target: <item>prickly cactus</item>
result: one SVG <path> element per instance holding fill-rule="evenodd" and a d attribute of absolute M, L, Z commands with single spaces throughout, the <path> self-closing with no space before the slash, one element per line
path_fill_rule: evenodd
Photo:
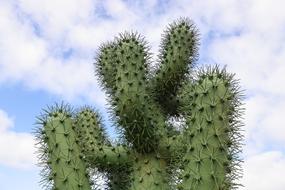
<path fill-rule="evenodd" d="M 91 107 L 86 106 L 74 112 L 70 107 L 64 104 L 54 106 L 46 110 L 39 119 L 40 126 L 37 131 L 38 140 L 40 144 L 41 162 L 44 167 L 43 174 L 48 182 L 47 188 L 62 190 L 84 190 L 101 188 L 117 190 L 171 190 L 229 190 L 238 188 L 237 180 L 241 174 L 239 154 L 241 150 L 240 144 L 242 137 L 240 130 L 241 123 L 239 119 L 242 112 L 240 101 L 242 97 L 238 83 L 233 76 L 217 66 L 212 66 L 201 68 L 196 68 L 197 54 L 199 39 L 198 31 L 192 22 L 186 18 L 182 18 L 169 25 L 163 36 L 157 61 L 154 68 L 150 55 L 149 48 L 143 37 L 136 33 L 124 33 L 110 42 L 103 44 L 98 51 L 95 64 L 96 73 L 109 99 L 112 119 L 119 134 L 119 139 L 117 143 L 108 139 L 99 113 Z M 102 174 L 104 179 L 97 179 L 98 174 Z M 101 185 L 105 178 L 106 183 Z"/>

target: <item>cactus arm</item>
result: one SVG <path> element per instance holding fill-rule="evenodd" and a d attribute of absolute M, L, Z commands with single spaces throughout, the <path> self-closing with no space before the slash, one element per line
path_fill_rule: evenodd
<path fill-rule="evenodd" d="M 220 70 L 216 67 L 200 72 L 197 83 L 193 86 L 186 85 L 184 92 L 185 99 L 182 98 L 182 104 L 187 105 L 181 109 L 188 114 L 186 121 L 189 127 L 185 129 L 184 135 L 188 138 L 189 147 L 183 159 L 183 171 L 180 177 L 184 181 L 179 185 L 179 189 L 193 189 L 198 190 L 211 189 L 215 190 L 224 189 L 232 189 L 236 188 L 235 180 L 238 176 L 239 163 L 238 154 L 240 151 L 240 143 L 241 138 L 240 129 L 240 123 L 237 119 L 240 113 L 239 105 L 241 96 L 236 83 L 232 75 L 228 74 L 224 69 Z M 191 109 L 188 108 L 190 103 Z"/>
<path fill-rule="evenodd" d="M 116 87 L 111 96 L 113 108 L 116 116 L 115 117 L 119 126 L 127 141 L 139 152 L 151 152 L 157 147 L 159 139 L 158 133 L 163 133 L 164 127 L 164 119 L 160 112 L 150 98 L 147 89 L 147 82 L 149 56 L 146 44 L 142 38 L 136 34 L 132 33 L 124 33 L 114 42 L 115 46 L 111 62 L 116 64 L 116 72 L 114 82 Z M 104 74 L 100 77 L 105 80 L 106 75 Z M 104 55 L 105 51 L 100 53 Z M 99 62 L 98 65 L 104 65 Z"/>
<path fill-rule="evenodd" d="M 100 80 L 102 86 L 109 95 L 113 93 L 116 89 L 115 79 L 116 73 L 116 67 L 115 58 L 116 54 L 115 53 L 116 47 L 116 43 L 114 42 L 109 42 L 101 45 L 98 51 L 95 62 L 96 70 L 96 72 Z"/>
<path fill-rule="evenodd" d="M 98 168 L 101 172 L 105 173 L 107 178 L 108 178 L 108 182 L 107 184 L 110 189 L 115 190 L 120 190 L 125 189 L 126 185 L 127 187 L 129 183 L 129 175 L 131 166 L 133 163 L 133 158 L 132 160 L 133 155 L 131 151 L 130 153 L 125 147 L 121 146 L 104 146 L 104 145 L 97 148 L 95 148 L 91 153 L 86 156 L 88 163 L 91 163 L 91 167 L 94 168 Z"/>
<path fill-rule="evenodd" d="M 82 152 L 85 157 L 86 161 L 90 166 L 95 167 L 103 168 L 108 166 L 109 167 L 116 164 L 123 164 L 128 163 L 130 159 L 129 157 L 131 153 L 130 150 L 122 146 L 112 146 L 108 141 L 105 130 L 103 127 L 99 113 L 95 111 L 89 107 L 85 107 L 78 112 L 76 116 L 74 129 L 75 129 L 77 136 L 77 140 L 80 145 Z"/>
<path fill-rule="evenodd" d="M 120 164 L 125 165 L 123 164 L 128 164 L 131 162 L 130 158 L 132 157 L 132 153 L 124 147 L 122 146 L 118 146 L 114 147 L 114 146 L 103 145 L 99 145 L 99 146 L 93 148 L 93 150 L 87 153 L 86 156 L 87 163 L 90 163 L 92 167 L 109 168 Z"/>
<path fill-rule="evenodd" d="M 150 110 L 146 110 L 148 102 L 148 95 L 146 91 L 147 58 L 147 54 L 145 46 L 143 41 L 136 36 L 129 36 L 129 34 L 125 34 L 118 40 L 117 55 L 117 59 L 118 63 L 117 67 L 116 84 L 118 89 L 116 105 L 119 117 L 119 122 L 124 129 L 124 132 L 127 140 L 132 143 L 135 148 L 139 151 L 150 151 L 150 149 L 154 149 L 155 140 L 154 124 L 152 124 L 153 118 L 149 119 L 148 120 L 146 116 Z M 149 140 L 143 148 L 141 145 L 147 137 Z M 138 136 L 134 136 L 135 133 Z"/>
<path fill-rule="evenodd" d="M 97 168 L 101 172 L 107 173 L 108 182 L 108 186 L 115 190 L 118 190 L 127 185 L 128 171 L 124 168 L 128 168 L 131 163 L 131 151 L 127 147 L 119 146 L 114 146 L 108 141 L 106 133 L 102 123 L 102 120 L 98 112 L 90 107 L 82 107 L 76 115 L 74 128 L 76 132 L 77 136 L 77 140 L 80 145 L 84 158 L 88 164 L 90 168 Z"/>
<path fill-rule="evenodd" d="M 180 86 L 185 79 L 186 75 L 190 70 L 193 66 L 197 56 L 198 37 L 198 33 L 196 29 L 191 21 L 187 19 L 181 19 L 171 24 L 166 31 L 163 37 L 159 57 L 159 69 L 157 69 L 156 74 L 151 81 L 155 99 L 161 106 L 164 112 L 168 114 L 172 115 L 176 114 L 177 110 L 178 103 L 176 98 L 177 92 Z"/>
<path fill-rule="evenodd" d="M 75 132 L 72 127 L 73 125 L 73 121 L 71 117 L 71 113 L 68 107 L 63 105 L 59 106 L 57 105 L 49 110 L 47 114 L 43 115 L 40 122 L 43 126 L 40 131 L 41 131 L 38 135 L 39 142 L 41 143 L 43 152 L 42 158 L 46 169 L 49 168 L 46 172 L 46 176 L 51 183 L 52 189 L 61 190 L 68 190 L 72 189 L 83 190 L 90 190 L 91 187 L 88 175 L 86 169 L 86 165 L 82 156 L 80 153 L 80 148 L 76 141 L 76 137 Z"/>

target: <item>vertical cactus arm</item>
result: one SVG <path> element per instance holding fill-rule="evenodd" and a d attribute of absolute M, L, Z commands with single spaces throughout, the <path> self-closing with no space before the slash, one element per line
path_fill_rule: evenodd
<path fill-rule="evenodd" d="M 74 131 L 75 129 L 77 136 L 77 140 L 81 147 L 82 152 L 85 156 L 91 152 L 94 147 L 99 144 L 99 145 L 103 145 L 104 144 L 108 141 L 105 129 L 102 124 L 102 120 L 98 112 L 93 109 L 93 108 L 85 106 L 86 107 L 81 108 L 76 114 L 75 119 Z"/>
<path fill-rule="evenodd" d="M 74 123 L 71 117 L 70 107 L 63 105 L 57 105 L 49 109 L 47 113 L 42 116 L 39 123 L 43 126 L 38 129 L 38 133 L 37 137 L 42 147 L 41 150 L 43 150 L 41 157 L 42 161 L 41 164 L 43 164 L 45 169 L 44 173 L 45 177 L 51 184 L 46 186 L 51 189 L 62 190 L 68 190 L 72 189 L 81 190 L 91 190 L 91 185 L 86 168 L 86 165 L 80 152 L 80 148 L 76 141 L 76 137 L 75 132 L 72 127 Z"/>
<path fill-rule="evenodd" d="M 128 142 L 139 152 L 150 152 L 156 148 L 159 140 L 158 133 L 163 132 L 164 123 L 164 119 L 150 98 L 147 89 L 147 81 L 149 58 L 148 48 L 142 37 L 134 33 L 122 33 L 113 44 L 116 44 L 112 62 L 116 64 L 115 86 L 115 89 L 111 95 L 112 107 L 115 116 L 114 120 L 116 120 L 121 131 Z M 105 74 L 101 77 L 105 78 Z"/>
<path fill-rule="evenodd" d="M 95 59 L 96 73 L 101 83 L 101 85 L 104 89 L 109 95 L 113 93 L 116 89 L 115 81 L 116 71 L 116 57 L 115 59 L 116 53 L 115 55 L 116 46 L 115 42 L 108 42 L 101 45 L 98 51 Z"/>
<path fill-rule="evenodd" d="M 180 86 L 193 66 L 195 62 L 197 57 L 198 41 L 198 32 L 193 23 L 188 19 L 184 19 L 182 18 L 177 21 L 171 24 L 166 31 L 163 36 L 159 57 L 158 69 L 156 71 L 156 75 L 152 79 L 151 83 L 154 94 L 155 99 L 162 107 L 164 111 L 168 114 L 172 115 L 176 113 L 178 103 L 176 99 L 177 92 Z"/>
<path fill-rule="evenodd" d="M 197 82 L 192 86 L 186 85 L 183 95 L 188 97 L 182 99 L 182 110 L 188 114 L 186 121 L 187 127 L 184 132 L 186 139 L 188 139 L 188 147 L 187 152 L 184 157 L 182 166 L 183 170 L 180 177 L 183 180 L 178 189 L 191 189 L 200 190 L 209 189 L 218 190 L 222 189 L 231 190 L 237 187 L 236 181 L 240 175 L 240 160 L 239 155 L 241 148 L 240 144 L 242 137 L 240 130 L 241 123 L 238 119 L 242 111 L 240 105 L 242 96 L 237 81 L 233 79 L 233 75 L 229 74 L 223 69 L 221 70 L 217 67 L 210 67 L 198 73 Z M 191 107 L 189 110 L 189 103 Z"/>

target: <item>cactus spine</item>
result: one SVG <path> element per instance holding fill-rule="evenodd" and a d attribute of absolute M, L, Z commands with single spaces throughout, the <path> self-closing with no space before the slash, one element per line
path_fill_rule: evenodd
<path fill-rule="evenodd" d="M 89 107 L 85 107 L 73 114 L 65 106 L 55 106 L 39 119 L 41 126 L 38 130 L 38 138 L 41 145 L 43 164 L 47 171 L 45 176 L 49 179 L 52 188 L 61 190 L 76 189 L 97 189 L 98 181 L 93 181 L 94 185 L 90 185 L 91 180 L 88 174 L 93 169 L 105 174 L 108 181 L 105 185 L 107 189 L 120 190 L 124 189 L 137 190 L 170 190 L 174 189 L 185 190 L 203 190 L 207 189 L 216 190 L 231 190 L 237 188 L 236 180 L 240 177 L 239 154 L 241 150 L 240 144 L 242 137 L 240 130 L 241 100 L 242 96 L 236 79 L 224 69 L 220 69 L 216 66 L 199 69 L 194 67 L 197 58 L 198 40 L 198 31 L 189 19 L 182 18 L 169 25 L 163 37 L 158 59 L 157 68 L 151 68 L 151 61 L 148 45 L 141 36 L 135 33 L 123 33 L 113 41 L 103 44 L 99 49 L 95 65 L 97 74 L 103 87 L 107 94 L 110 101 L 112 118 L 120 135 L 120 143 L 111 143 L 106 134 L 98 112 Z M 184 121 L 179 129 L 169 121 L 174 118 Z"/>

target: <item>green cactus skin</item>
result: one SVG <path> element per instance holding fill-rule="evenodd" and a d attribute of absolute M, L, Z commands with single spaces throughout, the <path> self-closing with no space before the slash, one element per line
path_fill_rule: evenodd
<path fill-rule="evenodd" d="M 111 146 L 110 142 L 107 141 L 107 137 L 104 129 L 101 123 L 101 119 L 99 116 L 99 114 L 90 108 L 84 108 L 76 115 L 75 122 L 75 130 L 77 134 L 79 144 L 82 152 L 87 163 L 88 163 L 93 167 L 98 167 L 97 162 L 99 162 L 101 166 L 106 166 L 112 164 L 125 164 L 128 160 L 128 154 L 131 154 L 125 148 L 121 146 L 113 147 Z"/>
<path fill-rule="evenodd" d="M 198 32 L 196 28 L 192 22 L 188 19 L 182 19 L 177 22 L 171 23 L 167 30 L 163 36 L 161 47 L 159 55 L 159 59 L 156 71 L 156 75 L 152 79 L 152 89 L 154 94 L 154 98 L 158 101 L 161 106 L 162 111 L 170 115 L 176 115 L 178 106 L 176 97 L 177 93 L 182 81 L 184 81 L 187 75 L 193 66 L 197 58 L 198 42 Z"/>
<path fill-rule="evenodd" d="M 131 153 L 126 148 L 122 146 L 112 147 L 110 142 L 107 141 L 107 136 L 105 130 L 103 126 L 101 117 L 100 117 L 99 113 L 90 107 L 87 106 L 79 110 L 76 115 L 75 122 L 75 130 L 77 134 L 79 144 L 81 148 L 82 153 L 84 156 L 85 160 L 91 168 L 97 168 L 101 172 L 103 172 L 107 174 L 109 181 L 110 179 L 108 186 L 112 187 L 112 189 L 121 189 L 126 186 L 129 182 L 128 169 L 128 157 Z"/>
<path fill-rule="evenodd" d="M 165 119 L 158 109 L 158 107 L 150 98 L 147 87 L 148 66 L 149 60 L 146 43 L 139 35 L 135 34 L 124 33 L 112 43 L 102 46 L 97 64 L 99 77 L 104 78 L 102 81 L 103 85 L 111 97 L 111 102 L 115 112 L 115 119 L 122 128 L 120 128 L 126 139 L 138 152 L 152 152 L 157 148 L 158 144 L 159 135 L 164 135 L 165 131 Z M 114 67 L 112 77 L 110 79 L 111 74 L 106 75 L 105 72 Z"/>
<path fill-rule="evenodd" d="M 45 177 L 53 184 L 53 190 L 65 190 L 70 189 L 87 190 L 91 189 L 90 187 L 90 183 L 88 174 L 86 170 L 86 165 L 80 152 L 80 148 L 76 141 L 76 135 L 73 129 L 74 124 L 71 115 L 72 115 L 70 109 L 66 106 L 61 105 L 50 108 L 50 110 L 40 118 L 40 124 L 44 126 L 40 132 L 42 134 L 39 137 L 44 149 L 42 155 L 45 159 L 44 163 L 47 164 L 47 168 L 51 169 L 50 171 L 46 171 Z"/>
<path fill-rule="evenodd" d="M 132 182 L 130 189 L 133 190 L 146 190 L 144 189 L 153 190 L 169 190 L 170 188 L 168 181 L 169 179 L 169 175 L 166 170 L 167 166 L 167 164 L 165 160 L 161 158 L 157 157 L 157 155 L 155 154 L 137 154 L 134 165 L 133 166 L 133 170 L 132 177 L 133 175 Z"/>
<path fill-rule="evenodd" d="M 216 66 L 205 70 L 199 74 L 197 83 L 191 85 L 187 84 L 183 89 L 183 93 L 181 96 L 181 111 L 186 114 L 186 122 L 188 127 L 184 130 L 187 135 L 186 141 L 190 144 L 186 153 L 183 158 L 183 172 L 180 176 L 183 180 L 179 187 L 182 189 L 205 190 L 210 188 L 214 190 L 227 189 L 233 189 L 237 185 L 231 180 L 238 174 L 236 171 L 239 161 L 237 155 L 239 153 L 241 136 L 237 135 L 239 128 L 238 122 L 236 119 L 241 111 L 237 109 L 240 103 L 239 100 L 239 92 L 234 79 L 232 75 L 227 74 L 225 70 L 220 71 Z"/>
<path fill-rule="evenodd" d="M 47 171 L 44 175 L 52 181 L 48 187 L 61 190 L 74 189 L 100 189 L 100 181 L 93 180 L 90 186 L 90 180 L 87 174 L 94 170 L 104 174 L 107 179 L 103 189 L 118 190 L 216 190 L 232 190 L 238 187 L 237 181 L 241 175 L 240 160 L 241 143 L 242 139 L 240 118 L 242 113 L 241 104 L 242 95 L 239 89 L 238 81 L 234 79 L 234 75 L 230 74 L 216 66 L 199 69 L 195 68 L 198 48 L 198 31 L 192 22 L 186 18 L 182 18 L 169 25 L 163 36 L 156 68 L 152 68 L 149 48 L 143 37 L 135 33 L 123 33 L 112 41 L 104 44 L 99 48 L 95 63 L 96 73 L 109 98 L 111 118 L 114 123 L 119 134 L 119 143 L 111 143 L 107 136 L 99 113 L 92 108 L 87 106 L 74 113 L 66 111 L 59 112 L 62 108 L 53 109 L 47 113 L 44 119 L 40 119 L 42 126 L 38 131 L 38 139 L 40 140 L 43 163 Z M 73 171 L 69 160 L 78 164 L 79 168 Z M 181 121 L 179 128 L 170 121 L 174 119 Z M 63 157 L 72 149 L 72 157 Z M 72 174 L 65 180 L 67 171 Z M 61 161 L 57 164 L 57 159 L 60 154 Z M 53 141 L 55 135 L 60 141 Z M 51 132 L 56 125 L 55 134 Z M 54 146 L 56 142 L 61 149 Z M 67 129 L 68 135 L 64 135 Z"/>

